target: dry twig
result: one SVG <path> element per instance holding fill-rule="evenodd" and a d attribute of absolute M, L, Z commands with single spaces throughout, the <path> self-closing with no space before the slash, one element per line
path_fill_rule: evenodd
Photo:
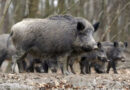
<path fill-rule="evenodd" d="M 68 8 L 64 11 L 60 14 L 64 14 L 69 10 L 79 3 L 80 0 L 77 1 L 77 2 L 72 5 L 72 6 Z"/>

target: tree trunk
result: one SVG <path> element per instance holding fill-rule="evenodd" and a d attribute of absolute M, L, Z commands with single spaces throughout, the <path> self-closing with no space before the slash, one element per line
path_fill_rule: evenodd
<path fill-rule="evenodd" d="M 14 19 L 15 23 L 22 20 L 23 19 L 25 15 L 26 1 L 27 0 L 14 0 L 13 4 L 15 8 L 14 11 Z"/>
<path fill-rule="evenodd" d="M 31 18 L 35 18 L 37 15 L 38 10 L 39 0 L 29 0 L 29 13 L 28 17 Z"/>
<path fill-rule="evenodd" d="M 65 0 L 58 0 L 58 4 L 57 11 L 58 14 L 62 14 L 64 11 L 65 10 L 68 8 L 65 9 Z"/>

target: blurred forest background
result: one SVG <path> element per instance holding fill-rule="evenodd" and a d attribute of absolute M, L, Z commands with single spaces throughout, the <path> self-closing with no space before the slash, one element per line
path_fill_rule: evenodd
<path fill-rule="evenodd" d="M 70 14 L 74 16 L 78 16 L 83 17 L 87 19 L 92 23 L 95 23 L 96 21 L 100 21 L 100 29 L 94 36 L 97 41 L 105 41 L 103 40 L 112 41 L 129 41 L 129 46 L 130 44 L 130 4 L 130 0 L 0 0 L 0 33 L 9 33 L 11 26 L 16 23 L 20 21 L 25 18 L 45 18 L 51 15 L 62 14 Z"/>

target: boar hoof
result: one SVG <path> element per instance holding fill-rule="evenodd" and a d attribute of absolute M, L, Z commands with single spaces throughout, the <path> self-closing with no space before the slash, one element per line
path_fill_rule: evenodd
<path fill-rule="evenodd" d="M 64 71 L 63 74 L 66 75 L 70 75 L 70 72 L 66 71 Z"/>

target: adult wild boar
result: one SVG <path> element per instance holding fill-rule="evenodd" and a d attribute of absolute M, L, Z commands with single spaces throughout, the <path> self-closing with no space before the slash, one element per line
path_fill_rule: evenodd
<path fill-rule="evenodd" d="M 4 60 L 11 60 L 12 58 L 12 54 L 13 56 L 16 52 L 16 50 L 10 39 L 8 41 L 9 34 L 4 34 L 0 35 L 0 67 L 1 65 L 2 64 Z M 8 42 L 8 49 L 7 46 L 7 40 Z"/>
<path fill-rule="evenodd" d="M 52 16 L 48 18 L 42 19 L 26 19 L 19 22 L 12 26 L 10 36 L 12 40 L 14 45 L 17 49 L 19 52 L 15 57 L 14 59 L 17 61 L 20 61 L 20 59 L 25 57 L 27 53 L 31 53 L 33 55 L 41 57 L 48 57 L 53 59 L 54 57 L 58 57 L 58 60 L 61 61 L 62 70 L 64 74 L 67 73 L 66 66 L 67 68 L 67 58 L 69 54 L 74 49 L 82 50 L 87 50 L 97 48 L 96 43 L 93 37 L 94 27 L 96 31 L 97 25 L 96 23 L 93 27 L 90 22 L 83 18 L 79 17 L 74 17 L 70 15 L 55 15 L 57 16 Z"/>

